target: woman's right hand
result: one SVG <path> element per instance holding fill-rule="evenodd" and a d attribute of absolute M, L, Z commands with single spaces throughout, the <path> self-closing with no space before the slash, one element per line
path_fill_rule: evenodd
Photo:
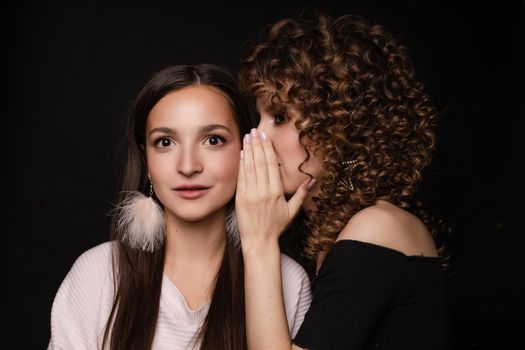
<path fill-rule="evenodd" d="M 285 310 L 281 271 L 281 259 L 278 238 L 298 212 L 307 194 L 307 182 L 303 183 L 292 198 L 287 202 L 285 198 L 278 163 L 271 142 L 265 134 L 252 130 L 251 134 L 245 136 L 239 171 L 236 198 L 236 208 L 237 222 L 240 234 L 244 266 L 245 300 L 247 341 L 249 349 L 291 349 L 291 340 Z"/>
<path fill-rule="evenodd" d="M 261 249 L 277 243 L 280 235 L 292 221 L 297 214 L 308 193 L 308 189 L 313 185 L 312 180 L 306 180 L 299 188 L 290 200 L 286 201 L 280 176 L 279 167 L 271 141 L 264 132 L 260 133 L 253 128 L 250 134 L 245 135 L 243 142 L 243 151 L 241 151 L 241 157 L 236 196 L 236 209 L 237 221 L 242 243 L 242 248 L 244 252 Z"/>

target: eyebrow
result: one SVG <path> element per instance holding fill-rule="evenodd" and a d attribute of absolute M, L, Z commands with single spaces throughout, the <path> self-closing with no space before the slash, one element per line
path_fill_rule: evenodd
<path fill-rule="evenodd" d="M 210 125 L 206 125 L 199 128 L 199 132 L 203 133 L 207 133 L 213 131 L 217 129 L 223 129 L 227 131 L 227 132 L 231 134 L 231 130 L 225 126 L 220 124 L 208 124 Z M 157 127 L 152 129 L 149 133 L 150 137 L 153 133 L 158 132 L 160 132 L 168 134 L 175 135 L 177 134 L 176 130 L 173 129 L 168 127 Z"/>
<path fill-rule="evenodd" d="M 204 133 L 213 131 L 217 129 L 223 129 L 227 131 L 227 132 L 231 134 L 231 130 L 225 126 L 220 124 L 212 124 L 204 126 L 198 129 Z"/>

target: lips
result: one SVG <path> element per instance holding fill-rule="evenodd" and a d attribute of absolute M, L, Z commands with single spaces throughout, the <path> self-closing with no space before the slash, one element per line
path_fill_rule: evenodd
<path fill-rule="evenodd" d="M 186 184 L 175 187 L 174 190 L 178 196 L 184 199 L 195 199 L 199 198 L 203 196 L 208 192 L 211 187 L 198 184 Z"/>

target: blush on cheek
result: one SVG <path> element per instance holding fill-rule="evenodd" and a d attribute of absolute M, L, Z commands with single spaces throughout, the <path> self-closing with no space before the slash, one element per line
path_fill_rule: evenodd
<path fill-rule="evenodd" d="M 215 171 L 216 176 L 223 180 L 227 182 L 232 181 L 236 183 L 239 166 L 240 157 L 238 152 L 230 152 L 220 157 L 216 157 L 212 160 Z"/>

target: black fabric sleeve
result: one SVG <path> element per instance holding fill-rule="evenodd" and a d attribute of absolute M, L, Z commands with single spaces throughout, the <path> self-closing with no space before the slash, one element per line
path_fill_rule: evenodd
<path fill-rule="evenodd" d="M 295 344 L 303 348 L 312 350 L 329 349 L 363 349 L 377 324 L 388 308 L 399 296 L 406 285 L 406 256 L 400 252 L 387 248 L 363 242 L 350 240 L 342 240 L 335 243 L 325 259 L 319 273 L 314 280 L 314 290 L 312 302 L 301 327 L 294 340 Z"/>

